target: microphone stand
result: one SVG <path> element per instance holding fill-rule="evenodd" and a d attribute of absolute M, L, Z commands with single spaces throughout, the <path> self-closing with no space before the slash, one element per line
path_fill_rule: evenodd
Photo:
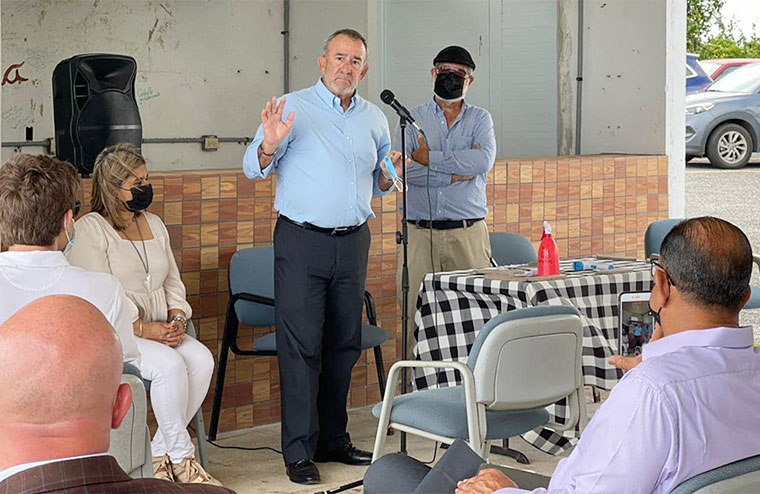
<path fill-rule="evenodd" d="M 402 247 L 402 279 L 401 283 L 402 295 L 402 360 L 408 360 L 408 307 L 409 283 L 408 260 L 408 238 L 407 195 L 407 170 L 406 147 L 406 138 L 407 118 L 399 115 L 401 134 L 402 174 L 402 212 L 401 233 L 397 233 L 397 243 L 401 243 Z M 402 368 L 401 373 L 401 393 L 405 395 L 408 391 L 408 381 L 407 368 Z M 406 433 L 401 432 L 400 437 L 400 450 L 402 454 L 407 454 Z"/>

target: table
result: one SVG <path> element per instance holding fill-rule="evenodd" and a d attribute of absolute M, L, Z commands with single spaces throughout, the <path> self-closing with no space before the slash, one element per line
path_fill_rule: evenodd
<path fill-rule="evenodd" d="M 580 311 L 583 327 L 583 375 L 585 384 L 609 391 L 622 376 L 622 372 L 608 364 L 607 358 L 617 352 L 618 294 L 630 291 L 650 291 L 652 282 L 650 267 L 647 261 L 609 261 L 622 271 L 609 274 L 588 271 L 572 272 L 572 260 L 560 262 L 560 270 L 567 278 L 547 281 L 509 281 L 488 279 L 473 270 L 425 275 L 417 303 L 414 356 L 421 360 L 465 361 L 480 329 L 492 317 L 509 310 L 541 305 L 572 305 Z M 563 435 L 544 428 L 539 428 L 521 437 L 546 453 L 557 454 L 577 443 L 577 433 L 570 431 Z M 412 373 L 412 386 L 417 390 L 462 384 L 454 370 L 414 369 Z M 561 423 L 566 415 L 564 401 L 548 407 L 554 419 Z"/>

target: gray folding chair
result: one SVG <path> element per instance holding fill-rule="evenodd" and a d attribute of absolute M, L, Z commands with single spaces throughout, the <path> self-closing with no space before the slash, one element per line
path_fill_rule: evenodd
<path fill-rule="evenodd" d="M 645 235 L 645 254 L 648 259 L 654 256 L 658 256 L 662 242 L 667 234 L 679 223 L 684 220 L 682 219 L 667 219 L 655 221 L 648 226 Z M 752 286 L 750 298 L 742 309 L 748 310 L 760 308 L 760 287 Z M 760 255 L 753 255 L 753 262 L 760 270 Z"/>
<path fill-rule="evenodd" d="M 536 251 L 530 241 L 525 237 L 517 233 L 505 232 L 491 232 L 489 235 L 492 254 L 492 264 L 495 266 L 536 263 L 537 259 Z"/>
<path fill-rule="evenodd" d="M 195 430 L 198 447 L 198 455 L 201 465 L 206 471 L 210 472 L 206 439 L 206 435 L 202 410 L 202 406 L 196 413 L 194 418 L 195 424 Z M 197 339 L 196 331 L 192 322 L 189 318 L 187 322 L 186 334 Z M 144 378 L 142 380 L 144 384 L 146 392 L 149 392 L 151 387 L 151 381 Z"/>
<path fill-rule="evenodd" d="M 391 368 L 383 402 L 373 407 L 373 413 L 379 420 L 373 456 L 373 462 L 383 454 L 387 427 L 448 444 L 458 439 L 466 439 L 474 451 L 485 458 L 490 441 L 517 436 L 542 425 L 547 425 L 559 431 L 585 427 L 586 417 L 582 375 L 582 324 L 578 310 L 569 306 L 540 306 L 510 311 L 492 318 L 479 332 L 466 363 L 445 361 L 398 361 Z M 401 368 L 455 368 L 462 377 L 464 385 L 419 391 L 394 397 L 396 385 Z M 550 416 L 545 407 L 564 398 L 567 402 L 568 416 L 565 423 L 550 423 Z"/>
<path fill-rule="evenodd" d="M 150 445 L 150 433 L 146 422 L 147 416 L 147 401 L 145 389 L 142 379 L 137 374 L 122 374 L 121 383 L 128 383 L 132 391 L 132 404 L 119 428 L 111 431 L 110 436 L 109 454 L 113 456 L 121 468 L 133 478 L 153 478 L 152 455 Z"/>
<path fill-rule="evenodd" d="M 671 494 L 737 494 L 756 493 L 760 492 L 760 455 L 755 455 L 705 472 L 685 481 L 669 492 Z"/>
<path fill-rule="evenodd" d="M 231 258 L 229 269 L 229 280 L 230 298 L 228 304 L 222 343 L 217 370 L 217 378 L 209 430 L 209 439 L 216 440 L 229 350 L 235 355 L 248 356 L 277 356 L 275 332 L 271 332 L 255 340 L 251 350 L 241 349 L 237 342 L 238 327 L 240 323 L 250 327 L 274 327 L 274 253 L 272 245 L 238 250 Z M 361 350 L 373 349 L 381 397 L 385 389 L 385 375 L 381 345 L 390 339 L 388 331 L 377 326 L 375 304 L 370 292 L 364 291 L 364 302 L 368 323 L 361 326 Z"/>

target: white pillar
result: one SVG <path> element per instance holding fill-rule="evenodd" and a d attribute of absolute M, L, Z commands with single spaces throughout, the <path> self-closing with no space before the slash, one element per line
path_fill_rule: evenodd
<path fill-rule="evenodd" d="M 668 0 L 666 10 L 666 83 L 665 87 L 666 95 L 665 127 L 666 131 L 665 151 L 668 158 L 669 196 L 669 217 L 683 217 L 685 213 L 685 90 L 686 32 L 686 0 Z"/>

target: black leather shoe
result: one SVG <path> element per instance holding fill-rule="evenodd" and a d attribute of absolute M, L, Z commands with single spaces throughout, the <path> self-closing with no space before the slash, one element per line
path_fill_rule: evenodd
<path fill-rule="evenodd" d="M 314 457 L 314 461 L 319 462 L 337 462 L 349 465 L 369 465 L 372 460 L 372 453 L 358 449 L 350 442 L 346 442 L 341 448 L 331 451 L 317 451 Z"/>
<path fill-rule="evenodd" d="M 318 470 L 313 461 L 305 459 L 297 462 L 286 465 L 287 474 L 291 482 L 308 485 L 317 484 L 320 482 L 320 475 Z"/>

